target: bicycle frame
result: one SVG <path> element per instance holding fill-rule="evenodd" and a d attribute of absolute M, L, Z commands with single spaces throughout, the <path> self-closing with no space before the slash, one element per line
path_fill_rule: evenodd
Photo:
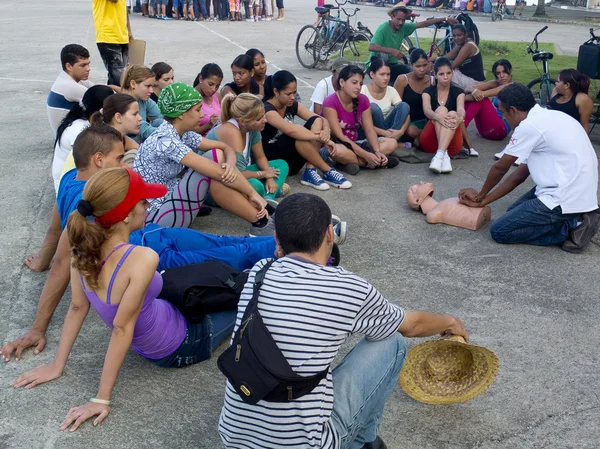
<path fill-rule="evenodd" d="M 451 29 L 451 25 L 439 26 L 435 25 L 431 25 L 426 28 L 435 29 L 432 41 L 432 43 L 427 54 L 430 58 L 435 51 L 438 55 L 440 54 L 439 49 L 444 47 L 446 43 L 452 41 Z M 418 33 L 418 28 L 407 38 L 414 38 L 415 48 L 421 48 Z M 443 29 L 448 32 L 446 34 L 440 41 L 436 42 L 436 40 L 438 31 Z M 416 16 L 414 16 L 409 19 L 414 23 Z"/>

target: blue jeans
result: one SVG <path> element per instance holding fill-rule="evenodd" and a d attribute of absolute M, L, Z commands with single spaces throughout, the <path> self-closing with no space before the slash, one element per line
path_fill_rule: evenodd
<path fill-rule="evenodd" d="M 184 340 L 177 350 L 164 358 L 151 361 L 158 366 L 172 368 L 181 368 L 207 360 L 212 356 L 212 353 L 220 343 L 231 336 L 234 326 L 237 314 L 237 310 L 230 310 L 208 314 L 202 322 L 198 323 L 187 321 L 187 327 L 186 336 Z"/>
<path fill-rule="evenodd" d="M 273 257 L 276 245 L 274 237 L 249 237 L 221 236 L 209 234 L 186 228 L 164 228 L 155 224 L 149 224 L 144 228 L 130 234 L 130 243 L 149 247 L 159 254 L 159 260 L 158 271 L 177 266 L 203 262 L 207 260 L 219 260 L 241 271 L 252 267 L 258 260 Z"/>
<path fill-rule="evenodd" d="M 194 13 L 196 18 L 199 18 L 201 13 L 205 19 L 208 18 L 208 14 L 206 8 L 206 4 L 205 0 L 194 0 L 193 3 Z"/>
<path fill-rule="evenodd" d="M 371 112 L 374 126 L 381 129 L 388 130 L 397 130 L 401 129 L 410 113 L 410 106 L 405 102 L 401 102 L 394 107 L 385 119 L 381 108 L 376 104 L 371 102 Z"/>
<path fill-rule="evenodd" d="M 333 371 L 333 379 L 334 401 L 332 417 L 333 424 L 340 436 L 342 449 L 359 449 L 365 444 L 376 440 L 385 404 L 395 387 L 406 356 L 406 347 L 404 339 L 400 333 L 396 332 L 393 336 L 381 341 L 369 341 L 362 339 Z"/>
<path fill-rule="evenodd" d="M 561 244 L 566 240 L 570 229 L 576 227 L 578 221 L 581 220 L 582 214 L 563 214 L 560 205 L 551 210 L 540 201 L 535 195 L 535 187 L 508 208 L 506 213 L 494 221 L 490 227 L 491 236 L 496 242 L 505 244 L 520 243 L 545 246 Z"/>

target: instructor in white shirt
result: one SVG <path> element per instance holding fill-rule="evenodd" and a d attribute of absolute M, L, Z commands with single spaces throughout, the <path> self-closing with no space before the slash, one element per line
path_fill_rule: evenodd
<path fill-rule="evenodd" d="M 523 243 L 535 245 L 560 245 L 565 251 L 579 253 L 587 246 L 598 229 L 600 218 L 597 199 L 598 179 L 598 161 L 588 136 L 576 120 L 561 112 L 544 109 L 537 105 L 530 90 L 521 84 L 514 84 L 506 87 L 498 94 L 499 108 L 504 118 L 514 131 L 501 159 L 494 164 L 479 192 L 471 188 L 459 191 L 460 202 L 469 206 L 482 207 L 508 194 L 527 179 L 530 175 L 536 186 L 511 206 L 504 215 L 493 222 L 490 229 L 492 238 L 499 243 Z M 522 164 L 498 185 L 518 157 L 522 160 Z"/>

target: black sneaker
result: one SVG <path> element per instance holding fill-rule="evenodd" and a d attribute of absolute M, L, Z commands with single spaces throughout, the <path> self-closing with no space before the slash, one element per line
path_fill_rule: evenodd
<path fill-rule="evenodd" d="M 360 449 L 387 449 L 387 446 L 379 435 L 377 438 L 374 442 L 364 444 L 362 448 Z"/>
<path fill-rule="evenodd" d="M 400 161 L 397 157 L 393 156 L 388 156 L 388 162 L 386 166 L 388 168 L 393 168 L 399 165 Z"/>
<path fill-rule="evenodd" d="M 600 209 L 596 209 L 596 210 L 583 214 L 583 220 L 580 225 L 570 231 L 567 240 L 561 245 L 561 249 L 568 252 L 578 254 L 582 252 L 587 247 L 598 230 L 600 226 Z"/>
<path fill-rule="evenodd" d="M 197 218 L 198 217 L 206 216 L 212 213 L 212 208 L 208 206 L 206 206 L 202 205 L 197 214 Z"/>

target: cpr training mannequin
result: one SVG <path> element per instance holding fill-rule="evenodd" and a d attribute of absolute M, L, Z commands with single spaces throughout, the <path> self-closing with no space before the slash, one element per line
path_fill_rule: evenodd
<path fill-rule="evenodd" d="M 487 223 L 491 220 L 491 209 L 487 206 L 480 208 L 471 207 L 458 203 L 458 198 L 451 198 L 438 202 L 433 197 L 434 187 L 432 183 L 424 182 L 410 186 L 407 193 L 407 201 L 410 207 L 415 210 L 421 210 L 426 216 L 426 221 L 431 224 L 441 223 L 473 230 L 477 230 Z"/>

